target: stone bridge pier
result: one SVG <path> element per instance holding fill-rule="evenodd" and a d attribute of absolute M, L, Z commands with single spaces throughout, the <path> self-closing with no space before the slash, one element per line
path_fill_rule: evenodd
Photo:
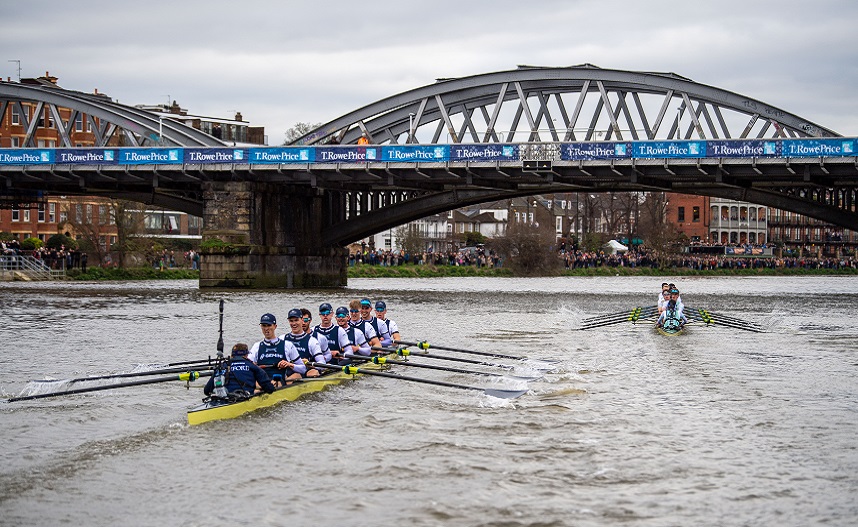
<path fill-rule="evenodd" d="M 200 279 L 200 288 L 236 288 L 291 289 L 341 287 L 347 284 L 347 249 L 340 247 L 321 247 L 322 231 L 326 223 L 323 208 L 325 202 L 323 190 L 289 187 L 279 184 L 260 182 L 231 182 L 216 181 L 204 183 L 204 223 Z"/>

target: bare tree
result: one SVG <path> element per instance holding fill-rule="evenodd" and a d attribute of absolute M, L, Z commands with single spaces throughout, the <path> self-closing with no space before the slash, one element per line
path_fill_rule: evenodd
<path fill-rule="evenodd" d="M 308 122 L 298 122 L 286 131 L 284 145 L 288 145 L 309 132 L 319 127 L 322 123 L 313 124 Z"/>

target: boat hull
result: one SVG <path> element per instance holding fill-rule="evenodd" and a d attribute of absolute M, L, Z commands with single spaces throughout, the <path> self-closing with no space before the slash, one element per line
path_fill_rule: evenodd
<path fill-rule="evenodd" d="M 188 410 L 187 416 L 189 425 L 197 425 L 212 421 L 230 419 L 286 401 L 294 401 L 306 395 L 319 392 L 331 386 L 335 386 L 359 376 L 339 371 L 321 377 L 301 379 L 288 386 L 283 387 L 270 394 L 261 393 L 243 401 L 233 402 L 207 401 Z"/>

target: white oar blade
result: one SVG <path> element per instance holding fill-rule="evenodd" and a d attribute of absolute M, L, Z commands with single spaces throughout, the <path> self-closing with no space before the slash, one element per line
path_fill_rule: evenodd
<path fill-rule="evenodd" d="M 483 390 L 486 395 L 493 397 L 504 399 L 512 399 L 517 398 L 527 393 L 529 390 L 508 390 L 487 388 Z"/>

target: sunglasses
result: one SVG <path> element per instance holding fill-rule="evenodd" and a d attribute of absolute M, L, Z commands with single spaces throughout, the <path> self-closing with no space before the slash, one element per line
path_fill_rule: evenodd
<path fill-rule="evenodd" d="M 265 327 L 271 327 L 272 325 L 273 324 L 261 323 L 260 326 Z"/>
<path fill-rule="evenodd" d="M 302 319 L 304 322 L 309 322 L 313 319 L 306 317 Z"/>
<path fill-rule="evenodd" d="M 328 316 L 332 314 L 332 312 L 328 311 L 324 312 L 319 312 L 320 316 Z"/>
<path fill-rule="evenodd" d="M 349 309 L 350 313 L 358 313 L 359 311 L 360 310 L 353 309 Z"/>
<path fill-rule="evenodd" d="M 345 318 L 348 316 L 344 314 L 339 314 L 335 316 L 337 317 L 335 318 Z"/>

